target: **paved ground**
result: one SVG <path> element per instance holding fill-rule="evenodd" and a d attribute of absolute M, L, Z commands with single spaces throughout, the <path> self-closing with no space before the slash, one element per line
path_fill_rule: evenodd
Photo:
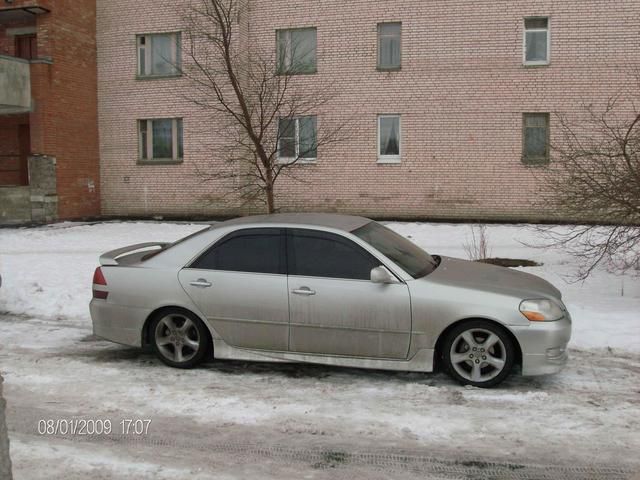
<path fill-rule="evenodd" d="M 197 370 L 184 372 L 166 368 L 148 354 L 95 339 L 88 329 L 65 323 L 0 315 L 0 367 L 7 378 L 5 386 L 15 479 L 195 478 L 271 478 L 356 479 L 419 478 L 628 479 L 640 470 L 639 449 L 640 357 L 601 351 L 573 351 L 568 369 L 558 376 L 529 379 L 513 377 L 499 390 L 486 391 L 458 386 L 441 374 L 430 375 L 378 372 L 310 366 L 217 361 Z M 108 421 L 112 422 L 112 434 L 83 435 L 66 432 L 41 433 L 47 424 L 59 427 Z M 151 419 L 146 432 L 137 436 L 134 423 L 126 433 L 120 421 Z"/>

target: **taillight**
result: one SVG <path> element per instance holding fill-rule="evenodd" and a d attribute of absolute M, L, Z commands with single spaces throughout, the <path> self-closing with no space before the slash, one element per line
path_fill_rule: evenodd
<path fill-rule="evenodd" d="M 106 280 L 104 276 L 100 267 L 98 267 L 97 269 L 96 267 L 93 277 L 93 284 L 106 286 L 107 284 Z"/>
<path fill-rule="evenodd" d="M 93 284 L 102 286 L 106 287 L 107 283 L 105 278 L 100 267 L 95 270 L 93 277 Z M 107 299 L 108 295 L 108 291 L 98 290 L 97 291 L 94 287 L 93 292 L 93 298 L 100 299 Z"/>

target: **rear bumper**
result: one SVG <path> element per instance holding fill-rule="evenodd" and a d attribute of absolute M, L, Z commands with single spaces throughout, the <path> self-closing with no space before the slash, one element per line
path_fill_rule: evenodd
<path fill-rule="evenodd" d="M 568 361 L 567 345 L 570 339 L 572 325 L 569 313 L 563 319 L 551 322 L 531 322 L 529 326 L 511 327 L 520 344 L 522 352 L 522 374 L 526 376 L 553 374 L 559 372 L 565 366 Z"/>
<path fill-rule="evenodd" d="M 150 310 L 121 306 L 108 303 L 108 301 L 99 299 L 93 299 L 90 304 L 90 310 L 93 326 L 93 331 L 96 336 L 118 343 L 126 345 L 140 347 L 142 344 L 142 331 L 145 322 L 151 312 Z"/>

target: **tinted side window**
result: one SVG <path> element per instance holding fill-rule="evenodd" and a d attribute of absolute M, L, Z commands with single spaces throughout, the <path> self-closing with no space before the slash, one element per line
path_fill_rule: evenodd
<path fill-rule="evenodd" d="M 249 229 L 236 232 L 222 239 L 193 263 L 190 268 L 229 271 L 277 274 L 284 273 L 284 258 L 283 237 L 279 229 Z"/>
<path fill-rule="evenodd" d="M 366 280 L 370 280 L 370 271 L 381 263 L 359 246 L 349 240 L 337 235 L 309 230 L 290 230 L 287 242 L 289 250 L 289 274 L 294 275 Z"/>

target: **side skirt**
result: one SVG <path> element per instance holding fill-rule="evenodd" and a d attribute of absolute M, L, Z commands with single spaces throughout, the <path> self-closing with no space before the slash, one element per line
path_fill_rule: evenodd
<path fill-rule="evenodd" d="M 276 352 L 246 349 L 229 346 L 221 338 L 213 339 L 214 347 L 214 358 L 221 359 L 267 362 L 305 363 L 357 368 L 419 372 L 433 372 L 433 365 L 434 349 L 419 349 L 410 360 L 397 360 L 364 358 L 287 352 Z"/>

